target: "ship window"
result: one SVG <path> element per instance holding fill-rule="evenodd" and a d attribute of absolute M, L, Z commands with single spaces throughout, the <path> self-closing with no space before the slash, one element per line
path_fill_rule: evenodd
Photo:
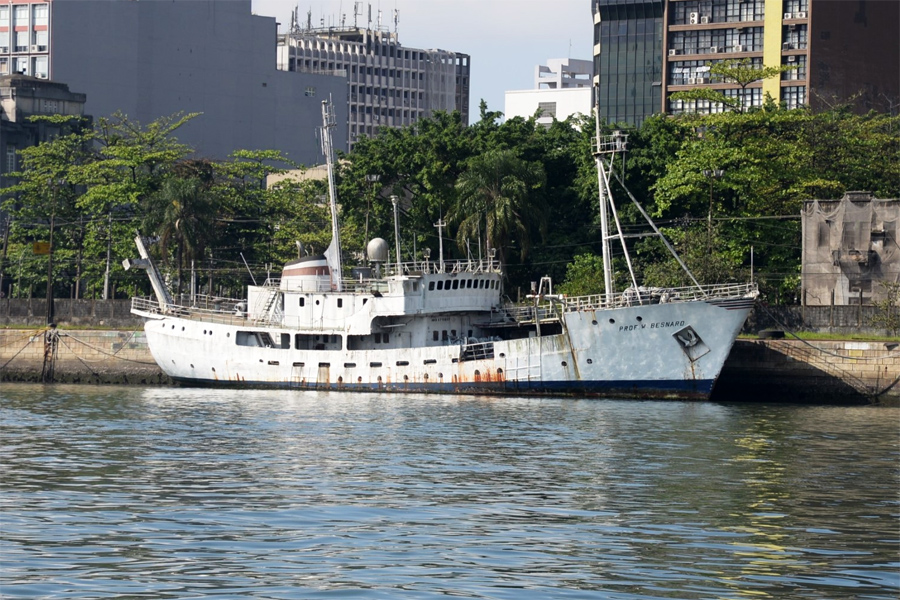
<path fill-rule="evenodd" d="M 457 336 L 457 332 L 454 328 L 450 333 L 451 337 L 456 338 Z"/>
<path fill-rule="evenodd" d="M 321 362 L 319 363 L 318 364 L 319 368 L 328 368 L 330 367 L 330 363 L 326 362 Z"/>
<path fill-rule="evenodd" d="M 434 359 L 425 359 L 423 362 L 423 364 L 427 365 L 432 364 L 436 364 L 437 361 Z"/>
<path fill-rule="evenodd" d="M 300 307 L 304 307 L 305 305 L 305 299 L 304 297 L 300 297 L 299 300 L 299 305 Z"/>
<path fill-rule="evenodd" d="M 418 292 L 418 282 L 413 282 L 412 285 L 412 291 L 416 292 L 417 290 Z"/>
<path fill-rule="evenodd" d="M 452 287 L 455 290 L 459 288 L 459 280 L 453 280 Z"/>
<path fill-rule="evenodd" d="M 434 332 L 433 330 L 433 341 L 438 341 L 439 337 L 439 333 L 436 329 Z"/>
<path fill-rule="evenodd" d="M 397 361 L 396 364 L 396 366 L 408 366 L 410 362 L 406 361 Z"/>
<path fill-rule="evenodd" d="M 472 330 L 468 330 L 467 335 L 469 338 L 473 337 L 473 332 Z"/>
<path fill-rule="evenodd" d="M 356 367 L 356 363 L 344 363 L 344 368 L 354 368 Z"/>
<path fill-rule="evenodd" d="M 376 333 L 375 335 L 374 333 L 374 341 L 376 344 L 381 343 L 381 335 L 380 333 Z"/>
<path fill-rule="evenodd" d="M 466 287 L 469 289 L 473 288 L 472 287 L 472 281 L 473 280 L 470 279 L 466 280 Z"/>
<path fill-rule="evenodd" d="M 294 367 L 303 368 L 305 365 L 305 363 L 303 362 L 296 362 L 292 363 L 293 368 Z"/>
<path fill-rule="evenodd" d="M 389 335 L 388 333 L 384 333 L 383 336 L 383 340 L 385 344 L 389 343 Z"/>
<path fill-rule="evenodd" d="M 444 329 L 441 333 L 441 337 L 442 341 L 446 341 L 449 339 L 448 336 L 448 332 L 445 330 Z"/>
<path fill-rule="evenodd" d="M 451 282 L 450 280 L 446 280 L 445 285 L 445 289 L 447 290 L 451 289 Z"/>
<path fill-rule="evenodd" d="M 337 306 L 338 308 L 342 308 L 343 304 L 343 300 L 342 298 L 338 298 L 337 301 Z"/>
<path fill-rule="evenodd" d="M 280 338 L 281 342 L 279 348 L 284 349 L 290 349 L 290 334 L 286 333 L 281 333 Z"/>
<path fill-rule="evenodd" d="M 435 283 L 436 282 L 432 281 L 430 282 L 429 283 L 429 288 L 428 286 L 429 291 L 434 290 L 435 288 Z"/>
<path fill-rule="evenodd" d="M 380 362 L 370 362 L 369 366 L 373 368 L 375 368 L 382 367 L 382 363 Z"/>
<path fill-rule="evenodd" d="M 443 290 L 443 281 L 438 281 L 437 284 L 437 290 Z"/>

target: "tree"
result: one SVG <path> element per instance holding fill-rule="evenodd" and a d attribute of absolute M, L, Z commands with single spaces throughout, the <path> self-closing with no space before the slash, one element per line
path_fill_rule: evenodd
<path fill-rule="evenodd" d="M 496 248 L 501 264 L 505 264 L 504 248 L 517 240 L 521 257 L 525 257 L 530 249 L 532 231 L 537 228 L 542 234 L 546 228 L 543 206 L 537 201 L 538 195 L 546 180 L 543 167 L 538 163 L 523 161 L 511 150 L 492 150 L 470 159 L 467 170 L 460 176 L 456 186 L 458 201 L 450 215 L 452 220 L 458 224 L 457 243 L 460 248 L 466 247 L 466 241 L 477 240 L 484 234 L 488 248 Z"/>
<path fill-rule="evenodd" d="M 731 96 L 722 91 L 707 87 L 702 87 L 682 92 L 677 92 L 671 95 L 671 100 L 692 101 L 703 100 L 722 105 L 732 110 L 743 113 L 746 109 L 743 100 L 746 96 L 746 89 L 751 84 L 772 77 L 779 76 L 783 73 L 798 68 L 793 65 L 767 66 L 754 65 L 748 57 L 743 59 L 728 59 L 720 61 L 707 63 L 712 83 L 724 83 L 738 86 L 740 93 L 736 96 Z"/>

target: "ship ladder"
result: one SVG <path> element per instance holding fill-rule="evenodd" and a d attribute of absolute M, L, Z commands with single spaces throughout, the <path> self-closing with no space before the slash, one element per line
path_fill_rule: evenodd
<path fill-rule="evenodd" d="M 259 322 L 279 322 L 282 316 L 282 312 L 280 306 L 277 302 L 280 289 L 274 288 L 270 292 L 260 317 L 256 320 Z"/>

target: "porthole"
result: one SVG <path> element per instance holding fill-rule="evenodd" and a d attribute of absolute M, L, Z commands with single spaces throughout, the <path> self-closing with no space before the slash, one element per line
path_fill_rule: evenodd
<path fill-rule="evenodd" d="M 560 366 L 567 367 L 567 363 L 566 361 L 562 361 Z"/>
<path fill-rule="evenodd" d="M 315 303 L 317 306 L 320 305 L 320 300 L 317 299 L 315 302 Z"/>
<path fill-rule="evenodd" d="M 193 364 L 190 364 L 190 366 L 193 370 L 195 368 Z"/>
<path fill-rule="evenodd" d="M 342 382 L 343 384 L 343 380 L 342 376 L 339 376 L 337 380 L 337 383 L 341 384 Z"/>
<path fill-rule="evenodd" d="M 497 374 L 500 375 L 504 374 L 503 373 L 503 369 L 502 368 L 498 368 L 497 370 Z"/>
<path fill-rule="evenodd" d="M 380 376 L 378 376 L 377 381 L 380 385 L 382 382 L 382 377 Z"/>
<path fill-rule="evenodd" d="M 362 382 L 362 378 L 360 377 L 358 377 L 357 382 L 359 384 L 363 383 Z"/>
<path fill-rule="evenodd" d="M 203 334 L 205 335 L 207 334 L 207 330 L 203 330 Z M 184 330 L 184 328 L 181 329 Z"/>
<path fill-rule="evenodd" d="M 593 364 L 593 360 L 590 358 L 589 357 L 586 361 L 587 364 Z"/>
<path fill-rule="evenodd" d="M 229 331 L 226 335 L 226 337 L 230 337 L 230 333 Z"/>
<path fill-rule="evenodd" d="M 408 375 L 404 375 L 404 382 L 408 382 L 409 378 Z"/>
<path fill-rule="evenodd" d="M 216 372 L 216 369 L 213 367 L 211 368 L 212 372 Z"/>
<path fill-rule="evenodd" d="M 596 326 L 597 324 L 598 326 L 598 321 L 596 320 L 592 320 L 592 325 Z"/>
<path fill-rule="evenodd" d="M 439 379 L 442 379 L 443 378 L 443 374 L 441 373 L 438 374 Z"/>
<path fill-rule="evenodd" d="M 423 378 L 426 382 L 427 381 L 429 376 L 428 375 L 426 372 L 423 376 Z"/>
<path fill-rule="evenodd" d="M 505 353 L 500 353 L 499 356 L 501 358 L 505 358 Z"/>
<path fill-rule="evenodd" d="M 637 316 L 636 319 L 639 323 L 640 322 L 642 321 L 642 317 L 641 316 Z"/>
<path fill-rule="evenodd" d="M 185 327 L 183 326 L 182 325 L 181 331 L 185 331 Z"/>
<path fill-rule="evenodd" d="M 610 320 L 609 318 L 609 323 L 612 324 L 616 323 L 615 322 L 615 320 L 611 318 Z"/>

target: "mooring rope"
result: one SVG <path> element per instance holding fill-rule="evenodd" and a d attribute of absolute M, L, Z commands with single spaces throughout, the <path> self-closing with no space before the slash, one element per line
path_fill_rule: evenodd
<path fill-rule="evenodd" d="M 44 328 L 46 329 L 36 331 L 34 333 L 19 339 L 28 339 L 27 343 L 17 352 L 8 360 L 2 365 L 0 365 L 0 369 L 3 369 L 28 347 L 30 344 L 34 343 L 36 338 L 40 335 L 44 335 L 49 328 Z M 11 345 L 11 344 L 7 344 L 3 346 Z"/>
<path fill-rule="evenodd" d="M 64 336 L 89 348 L 99 353 L 116 359 L 122 361 L 148 365 L 157 365 L 155 361 L 151 362 L 121 357 L 116 355 L 124 348 L 124 346 L 128 341 L 123 342 L 123 346 L 115 352 L 111 353 L 86 342 L 70 334 L 66 333 Z M 127 339 L 131 339 L 135 332 L 132 332 L 132 335 Z"/>

